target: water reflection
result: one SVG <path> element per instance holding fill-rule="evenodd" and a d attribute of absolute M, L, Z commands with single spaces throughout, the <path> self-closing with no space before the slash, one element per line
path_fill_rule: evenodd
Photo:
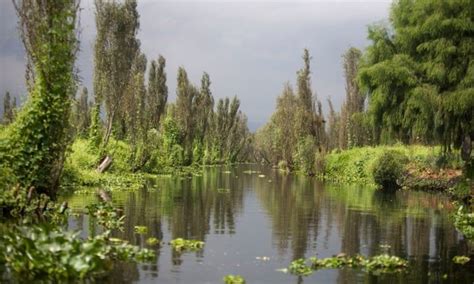
<path fill-rule="evenodd" d="M 234 168 L 212 168 L 205 171 L 202 176 L 189 178 L 163 178 L 151 179 L 140 191 L 129 193 L 113 193 L 114 201 L 122 206 L 126 215 L 124 232 L 116 232 L 115 236 L 127 239 L 134 244 L 144 246 L 147 238 L 152 236 L 167 242 L 176 237 L 206 241 L 205 249 L 199 252 L 182 254 L 174 252 L 166 245 L 156 249 L 158 258 L 155 263 L 146 265 L 119 265 L 108 282 L 113 283 L 141 282 L 212 283 L 220 282 L 223 276 L 229 273 L 244 275 L 249 283 L 310 283 L 401 282 L 433 283 L 444 281 L 451 283 L 472 283 L 474 276 L 467 267 L 457 266 L 450 261 L 454 255 L 472 255 L 473 251 L 451 225 L 445 209 L 451 205 L 443 196 L 418 192 L 399 192 L 387 195 L 370 189 L 358 186 L 324 185 L 312 178 L 281 174 L 277 171 L 252 165 L 244 165 Z M 379 277 L 352 270 L 333 270 L 319 271 L 308 278 L 304 278 L 283 274 L 275 271 L 297 258 L 313 256 L 327 257 L 342 252 L 351 255 L 357 254 L 372 255 L 387 252 L 410 260 L 411 269 L 407 274 Z M 69 201 L 73 207 L 80 208 L 95 198 L 90 196 L 75 196 Z M 148 226 L 148 235 L 138 235 L 133 231 L 136 225 Z M 94 224 L 86 224 L 86 220 L 80 218 L 73 223 L 78 227 L 90 226 L 87 230 L 94 230 Z M 269 256 L 271 261 L 261 262 L 255 258 L 264 255 Z M 262 171 L 249 175 L 248 169 Z"/>

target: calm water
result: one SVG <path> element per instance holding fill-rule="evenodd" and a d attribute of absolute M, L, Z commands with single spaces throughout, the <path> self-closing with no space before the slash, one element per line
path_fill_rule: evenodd
<path fill-rule="evenodd" d="M 451 260 L 454 255 L 472 255 L 474 251 L 450 223 L 446 209 L 450 206 L 447 199 L 443 196 L 419 192 L 400 192 L 390 195 L 385 195 L 363 187 L 325 184 L 308 177 L 280 174 L 274 170 L 254 165 L 245 165 L 236 167 L 211 168 L 205 171 L 202 176 L 189 178 L 160 178 L 149 180 L 142 190 L 134 192 L 120 192 L 113 195 L 114 203 L 123 208 L 126 215 L 125 231 L 115 234 L 137 245 L 145 246 L 145 240 L 152 236 L 167 242 L 176 237 L 206 241 L 205 249 L 198 252 L 175 253 L 168 244 L 157 249 L 157 262 L 144 265 L 119 264 L 108 281 L 112 283 L 222 283 L 223 276 L 230 274 L 240 274 L 250 283 L 474 283 L 473 268 L 453 264 Z M 343 252 L 350 255 L 358 254 L 371 255 L 387 252 L 410 260 L 410 269 L 407 273 L 389 276 L 374 276 L 361 271 L 347 269 L 337 270 L 321 270 L 308 277 L 299 277 L 276 271 L 287 266 L 294 259 L 313 256 L 328 257 Z M 70 227 L 79 227 L 87 233 L 95 229 L 86 216 L 70 218 Z M 76 195 L 70 198 L 71 207 L 78 209 L 95 200 L 94 195 Z M 135 234 L 133 228 L 137 225 L 148 226 L 148 234 L 144 236 Z M 247 174 L 245 170 L 257 170 L 261 173 Z M 227 193 L 218 192 L 218 188 L 229 189 Z"/>

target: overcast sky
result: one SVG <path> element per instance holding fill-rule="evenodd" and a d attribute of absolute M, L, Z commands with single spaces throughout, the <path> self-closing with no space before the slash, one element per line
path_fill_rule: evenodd
<path fill-rule="evenodd" d="M 250 128 L 254 130 L 265 123 L 273 112 L 276 98 L 280 93 L 286 80 L 294 85 L 296 72 L 302 65 L 301 56 L 304 48 L 308 48 L 312 57 L 312 75 L 313 89 L 321 100 L 330 96 L 338 108 L 345 94 L 341 55 L 350 45 L 363 49 L 368 43 L 366 38 L 368 25 L 388 18 L 390 1 L 247 1 L 185 1 L 137 0 L 141 26 L 139 34 L 142 49 L 149 60 L 157 58 L 160 53 L 167 59 L 168 84 L 172 101 L 175 97 L 176 73 L 179 66 L 185 67 L 191 80 L 197 85 L 204 70 L 211 75 L 213 95 L 217 98 L 237 95 L 241 101 L 241 108 L 248 115 Z M 15 12 L 10 0 L 0 0 L 0 96 L 2 100 L 6 90 L 20 97 L 24 97 L 24 51 L 18 37 Z M 92 90 L 93 53 L 92 48 L 95 35 L 93 0 L 81 0 L 81 51 L 77 61 L 83 85 Z"/>

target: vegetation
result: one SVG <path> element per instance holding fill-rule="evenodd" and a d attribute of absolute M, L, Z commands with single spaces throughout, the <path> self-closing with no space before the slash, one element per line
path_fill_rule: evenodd
<path fill-rule="evenodd" d="M 21 184 L 22 188 L 26 190 L 31 187 L 40 192 L 46 193 L 51 196 L 55 196 L 58 190 L 67 147 L 70 140 L 68 135 L 71 98 L 76 86 L 75 82 L 74 65 L 78 43 L 76 35 L 76 31 L 78 4 L 77 0 L 65 0 L 37 3 L 33 0 L 20 0 L 14 2 L 19 19 L 21 37 L 25 45 L 28 61 L 33 66 L 33 70 L 29 69 L 31 77 L 31 94 L 14 121 L 5 129 L 5 133 L 0 142 L 0 158 L 2 168 L 7 168 L 14 177 L 14 182 Z"/>
<path fill-rule="evenodd" d="M 469 262 L 470 260 L 470 258 L 466 256 L 456 256 L 452 258 L 454 263 L 463 265 Z"/>
<path fill-rule="evenodd" d="M 229 274 L 224 277 L 223 280 L 225 284 L 244 284 L 246 283 L 245 279 L 241 276 L 239 275 L 233 275 Z"/>
<path fill-rule="evenodd" d="M 337 256 L 328 258 L 321 258 L 313 257 L 309 259 L 310 265 L 307 265 L 307 261 L 303 258 L 293 261 L 290 265 L 288 269 L 290 273 L 303 276 L 307 276 L 312 274 L 313 270 L 326 269 L 330 269 L 346 267 L 350 268 L 363 269 L 372 274 L 394 273 L 401 272 L 408 268 L 408 263 L 407 261 L 395 256 L 390 256 L 386 254 L 378 255 L 369 258 L 359 255 L 353 257 L 349 257 L 342 254 Z"/>
<path fill-rule="evenodd" d="M 57 228 L 35 226 L 33 227 L 16 227 L 6 230 L 2 230 L 1 243 L 0 262 L 8 268 L 7 272 L 17 279 L 44 280 L 61 282 L 62 281 L 77 279 L 91 279 L 98 276 L 102 276 L 111 269 L 114 260 L 129 261 L 148 261 L 154 259 L 154 254 L 150 251 L 130 245 L 123 241 L 112 241 L 107 233 L 83 240 L 78 237 L 79 233 L 68 232 Z"/>
<path fill-rule="evenodd" d="M 87 282 L 104 275 L 118 261 L 148 261 L 155 255 L 141 245 L 158 246 L 158 237 L 144 238 L 152 227 L 135 225 L 133 232 L 140 235 L 141 246 L 134 246 L 111 235 L 124 231 L 125 215 L 107 200 L 89 205 L 83 213 L 89 215 L 91 222 L 101 227 L 101 233 L 81 238 L 78 232 L 67 231 L 67 203 L 55 203 L 56 197 L 71 188 L 77 190 L 82 186 L 98 186 L 111 191 L 140 189 L 149 175 L 184 172 L 188 174 L 201 166 L 255 161 L 270 164 L 285 172 L 294 171 L 338 182 L 359 182 L 387 189 L 400 188 L 443 190 L 456 200 L 457 209 L 453 215 L 454 225 L 469 240 L 474 240 L 473 186 L 474 162 L 472 151 L 474 136 L 474 86 L 473 17 L 467 0 L 437 1 L 399 0 L 392 4 L 389 24 L 370 25 L 368 32 L 370 44 L 364 51 L 351 47 L 343 55 L 346 95 L 340 110 L 336 110 L 330 97 L 327 118 L 312 86 L 311 56 L 308 49 L 304 49 L 302 67 L 297 73 L 295 87 L 286 82 L 269 122 L 252 135 L 247 126 L 247 118 L 240 109 L 241 102 L 237 97 L 214 99 L 210 75 L 204 71 L 198 84 L 192 83 L 184 66 L 179 67 L 176 76 L 176 102 L 168 102 L 168 77 L 165 58 L 161 55 L 149 63 L 138 38 L 140 23 L 136 0 L 117 1 L 95 0 L 94 80 L 92 93 L 83 86 L 77 98 L 78 80 L 75 64 L 78 45 L 79 0 L 38 1 L 34 0 L 13 0 L 18 17 L 20 35 L 26 51 L 26 83 L 29 97 L 21 109 L 17 109 L 16 98 L 5 92 L 0 130 L 0 214 L 12 220 L 0 225 L 0 265 L 7 268 L 0 273 L 14 279 L 41 280 L 61 282 L 79 279 Z M 301 250 L 295 249 L 295 259 L 287 270 L 304 277 L 321 268 L 358 268 L 374 274 L 400 272 L 407 268 L 406 260 L 385 254 L 371 257 L 341 255 L 329 258 L 302 258 Z M 175 254 L 185 251 L 201 251 L 205 245 L 203 241 L 178 238 L 170 242 Z M 220 210 L 237 191 L 227 184 L 214 188 L 209 196 L 223 201 L 217 204 L 215 210 Z M 226 275 L 224 283 L 246 283 L 240 275 Z M 305 204 L 312 198 L 300 198 L 297 208 L 307 214 Z M 459 264 L 471 262 L 469 257 L 455 256 L 453 262 Z M 263 179 L 266 175 L 249 169 L 245 174 L 256 174 Z M 297 224 L 308 228 L 307 219 Z M 354 197 L 351 202 L 358 203 L 362 197 Z"/>
<path fill-rule="evenodd" d="M 375 183 L 383 188 L 388 190 L 395 189 L 401 185 L 401 181 L 400 180 L 403 176 L 404 170 L 403 165 L 407 159 L 404 155 L 393 151 L 389 152 L 388 151 L 383 153 L 383 155 L 378 158 L 375 163 L 376 164 L 373 170 L 373 175 Z"/>
<path fill-rule="evenodd" d="M 179 251 L 185 251 L 187 250 L 192 251 L 196 251 L 201 250 L 204 246 L 205 243 L 201 241 L 193 240 L 188 240 L 181 238 L 177 238 L 175 239 L 170 241 L 170 243 L 174 250 Z"/>

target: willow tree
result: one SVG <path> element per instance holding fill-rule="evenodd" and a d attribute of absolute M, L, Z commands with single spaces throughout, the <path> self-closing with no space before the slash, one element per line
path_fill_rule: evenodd
<path fill-rule="evenodd" d="M 95 0 L 95 11 L 97 34 L 94 47 L 94 85 L 95 103 L 100 104 L 105 103 L 106 117 L 106 129 L 103 140 L 103 146 L 107 145 L 114 126 L 120 136 L 124 137 L 123 128 L 126 123 L 126 111 L 123 107 L 128 88 L 132 75 L 132 68 L 136 56 L 139 56 L 139 51 L 140 43 L 137 37 L 139 26 L 139 17 L 136 0 L 126 0 L 123 2 L 117 1 Z"/>
<path fill-rule="evenodd" d="M 427 143 L 441 142 L 445 151 L 449 151 L 453 146 L 458 147 L 465 137 L 474 138 L 474 63 L 473 37 L 474 33 L 473 10 L 465 7 L 472 7 L 472 1 L 466 0 L 440 1 L 433 0 L 423 1 L 400 0 L 395 2 L 391 9 L 390 26 L 373 25 L 369 30 L 369 38 L 372 42 L 364 56 L 364 64 L 359 73 L 359 80 L 364 90 L 368 92 L 370 97 L 369 109 L 376 132 L 376 137 L 383 141 L 389 139 L 398 139 L 405 142 L 419 141 Z"/>
<path fill-rule="evenodd" d="M 13 2 L 19 18 L 19 28 L 28 59 L 34 68 L 34 80 L 28 100 L 18 115 L 16 120 L 7 128 L 7 138 L 0 141 L 0 160 L 5 166 L 9 167 L 20 185 L 24 188 L 34 188 L 38 191 L 54 196 L 57 192 L 65 158 L 66 149 L 69 141 L 68 137 L 69 119 L 72 99 L 75 93 L 76 85 L 74 66 L 78 43 L 76 31 L 79 5 L 77 0 L 58 0 L 54 1 L 38 0 L 19 0 Z"/>

